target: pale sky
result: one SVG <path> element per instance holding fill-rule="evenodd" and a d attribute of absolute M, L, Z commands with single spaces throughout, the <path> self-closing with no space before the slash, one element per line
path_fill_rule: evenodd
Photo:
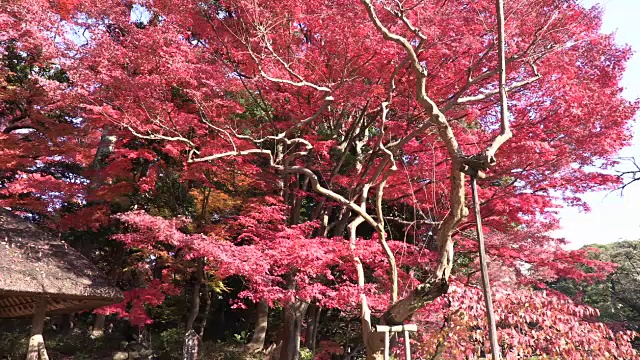
<path fill-rule="evenodd" d="M 574 209 L 564 209 L 560 211 L 562 229 L 553 233 L 553 236 L 566 238 L 570 243 L 568 248 L 579 248 L 586 244 L 615 242 L 621 240 L 633 240 L 640 239 L 640 182 L 636 182 L 625 189 L 623 196 L 618 193 L 598 192 L 586 194 L 582 198 L 588 202 L 592 209 L 591 213 L 584 213 Z M 624 96 L 631 100 L 640 98 L 640 0 L 583 0 L 582 4 L 588 8 L 596 4 L 600 4 L 604 7 L 603 26 L 603 32 L 608 33 L 615 32 L 617 43 L 630 45 L 636 52 L 632 59 L 628 62 L 622 85 L 625 89 Z M 640 161 L 640 123 L 635 126 L 633 145 L 621 151 L 620 156 L 629 157 L 635 156 Z"/>

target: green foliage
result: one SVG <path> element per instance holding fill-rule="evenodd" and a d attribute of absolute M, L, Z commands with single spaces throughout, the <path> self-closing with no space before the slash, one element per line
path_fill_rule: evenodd
<path fill-rule="evenodd" d="M 640 330 L 640 265 L 640 241 L 625 241 L 604 245 L 587 246 L 596 249 L 591 255 L 594 259 L 611 262 L 619 266 L 604 280 L 589 284 L 580 283 L 573 280 L 561 280 L 551 284 L 553 288 L 575 299 L 579 299 L 586 304 L 596 308 L 600 311 L 599 320 L 619 328 L 621 327 L 636 331 Z"/>
<path fill-rule="evenodd" d="M 201 345 L 202 360 L 265 360 L 265 355 L 260 353 L 252 354 L 247 354 L 239 345 L 232 345 L 222 342 L 206 342 Z"/>
<path fill-rule="evenodd" d="M 121 350 L 122 346 L 121 338 L 107 335 L 101 338 L 93 339 L 86 332 L 81 333 L 65 334 L 51 331 L 47 329 L 44 335 L 47 349 L 52 359 L 70 359 L 72 355 L 74 360 L 91 360 L 104 357 L 109 356 L 114 352 Z M 29 331 L 26 326 L 20 326 L 14 331 L 0 331 L 0 359 L 5 360 L 21 360 L 25 358 L 28 344 L 28 335 Z"/>
<path fill-rule="evenodd" d="M 162 176 L 158 177 L 155 190 L 153 194 L 153 198 L 149 199 L 153 208 L 152 214 L 164 217 L 170 217 L 180 215 L 189 215 L 194 213 L 195 209 L 195 205 L 187 187 L 181 182 L 179 174 L 173 172 L 169 170 L 162 170 Z"/>
<path fill-rule="evenodd" d="M 299 358 L 301 360 L 313 360 L 313 352 L 309 349 L 304 347 L 300 349 Z"/>
<path fill-rule="evenodd" d="M 238 334 L 234 334 L 234 338 L 233 340 L 239 344 L 246 344 L 248 341 L 249 336 L 247 331 L 243 331 Z"/>
<path fill-rule="evenodd" d="M 244 112 L 233 116 L 241 120 L 253 119 L 258 120 L 263 123 L 266 123 L 271 117 L 274 109 L 260 97 L 259 93 L 243 92 L 231 95 L 240 105 L 244 107 Z"/>
<path fill-rule="evenodd" d="M 160 336 L 164 354 L 168 356 L 173 359 L 179 359 L 182 354 L 182 348 L 184 339 L 185 331 L 183 328 L 179 327 L 180 328 L 175 328 L 169 329 L 161 333 Z"/>
<path fill-rule="evenodd" d="M 28 340 L 25 333 L 19 332 L 4 332 L 0 334 L 0 354 L 2 357 L 2 359 L 9 360 L 14 360 L 19 359 L 21 360 L 25 358 Z"/>

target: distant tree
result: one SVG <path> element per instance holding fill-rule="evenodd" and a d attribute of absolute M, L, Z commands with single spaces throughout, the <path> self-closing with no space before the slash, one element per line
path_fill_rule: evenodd
<path fill-rule="evenodd" d="M 595 251 L 591 252 L 593 258 L 603 261 L 611 262 L 617 265 L 614 271 L 605 279 L 586 284 L 564 279 L 553 283 L 552 288 L 560 291 L 583 303 L 599 310 L 599 320 L 605 322 L 615 329 L 628 329 L 637 332 L 640 328 L 640 240 L 634 241 L 624 241 L 603 245 L 588 245 Z M 640 339 L 636 338 L 635 346 L 640 348 Z"/>

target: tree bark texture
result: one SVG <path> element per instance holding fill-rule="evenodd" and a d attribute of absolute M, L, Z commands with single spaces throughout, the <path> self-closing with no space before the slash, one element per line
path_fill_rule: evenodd
<path fill-rule="evenodd" d="M 102 314 L 96 314 L 91 334 L 91 338 L 100 338 L 104 336 L 104 328 L 106 317 L 106 315 Z"/>
<path fill-rule="evenodd" d="M 186 328 L 187 332 L 193 329 L 195 321 L 199 313 L 200 309 L 200 292 L 203 276 L 203 269 L 204 263 L 203 259 L 198 259 L 197 261 L 195 281 L 193 286 L 190 312 L 188 316 L 186 324 Z"/>
<path fill-rule="evenodd" d="M 319 326 L 322 309 L 321 307 L 314 303 L 309 304 L 307 312 L 307 324 L 305 340 L 305 347 L 310 350 L 315 354 L 316 342 L 316 338 Z"/>
<path fill-rule="evenodd" d="M 200 329 L 199 334 L 200 338 L 203 338 L 207 323 L 207 321 L 211 307 L 211 300 L 212 295 L 211 291 L 207 288 L 206 287 L 205 298 L 205 307 L 204 311 L 200 325 Z"/>
<path fill-rule="evenodd" d="M 267 303 L 263 300 L 258 302 L 256 312 L 256 323 L 254 332 L 252 337 L 249 343 L 245 347 L 246 352 L 257 352 L 263 349 L 265 341 L 267 328 L 268 328 L 268 318 L 269 308 Z"/>
<path fill-rule="evenodd" d="M 301 326 L 309 303 L 297 300 L 285 306 L 284 323 L 284 334 L 282 342 L 282 346 L 280 352 L 280 360 L 299 360 Z"/>
<path fill-rule="evenodd" d="M 195 281 L 192 292 L 191 309 L 186 322 L 186 331 L 183 350 L 183 360 L 196 360 L 198 355 L 198 347 L 200 338 L 194 330 L 194 323 L 200 311 L 200 291 L 203 278 L 204 264 L 204 259 L 201 258 L 197 260 Z"/>

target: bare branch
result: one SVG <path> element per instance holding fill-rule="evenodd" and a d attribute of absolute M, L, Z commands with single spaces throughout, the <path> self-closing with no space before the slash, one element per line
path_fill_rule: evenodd
<path fill-rule="evenodd" d="M 225 152 L 199 158 L 189 158 L 187 163 L 192 163 L 205 162 L 226 157 L 239 156 L 249 155 L 254 154 L 265 154 L 269 155 L 272 165 L 273 163 L 273 159 L 272 154 L 270 150 L 256 149 L 248 149 L 250 150 L 235 151 Z"/>
<path fill-rule="evenodd" d="M 323 86 L 319 86 L 315 84 L 304 81 L 295 82 L 290 80 L 285 79 L 281 79 L 269 76 L 264 71 L 260 70 L 261 75 L 266 79 L 273 82 L 286 84 L 298 87 L 310 87 L 316 90 L 324 92 L 331 92 L 330 88 Z"/>
<path fill-rule="evenodd" d="M 501 91 L 498 89 L 490 91 L 478 95 L 459 98 L 455 103 L 457 104 L 461 104 L 484 100 L 493 96 L 499 93 Z M 538 72 L 535 76 L 528 79 L 522 81 L 516 82 L 506 87 L 506 93 L 514 90 L 525 86 L 535 82 L 542 77 Z"/>
<path fill-rule="evenodd" d="M 501 108 L 501 131 L 499 135 L 495 137 L 491 145 L 485 150 L 484 154 L 488 165 L 494 165 L 496 161 L 495 158 L 495 153 L 502 144 L 509 140 L 512 136 L 508 116 L 507 90 L 506 79 L 505 39 L 504 22 L 504 11 L 503 0 L 496 0 L 498 36 L 499 78 L 499 88 Z M 540 77 L 533 62 L 531 65 L 536 75 Z M 492 347 L 495 352 L 495 346 Z"/>
<path fill-rule="evenodd" d="M 436 274 L 437 278 L 446 282 L 450 274 L 453 263 L 453 248 L 452 233 L 462 219 L 468 215 L 468 211 L 464 205 L 465 193 L 464 185 L 465 181 L 464 176 L 460 171 L 461 161 L 464 157 L 456 138 L 444 114 L 440 111 L 435 103 L 426 93 L 426 81 L 427 71 L 420 62 L 414 49 L 408 40 L 401 36 L 391 33 L 381 22 L 377 16 L 374 6 L 370 0 L 361 0 L 371 20 L 385 40 L 391 41 L 403 47 L 410 61 L 416 80 L 416 98 L 428 115 L 429 122 L 421 126 L 397 142 L 387 145 L 399 148 L 423 132 L 430 125 L 434 125 L 437 129 L 440 139 L 444 142 L 452 161 L 450 182 L 451 182 L 450 198 L 451 210 L 445 218 L 437 234 L 440 257 Z"/>

